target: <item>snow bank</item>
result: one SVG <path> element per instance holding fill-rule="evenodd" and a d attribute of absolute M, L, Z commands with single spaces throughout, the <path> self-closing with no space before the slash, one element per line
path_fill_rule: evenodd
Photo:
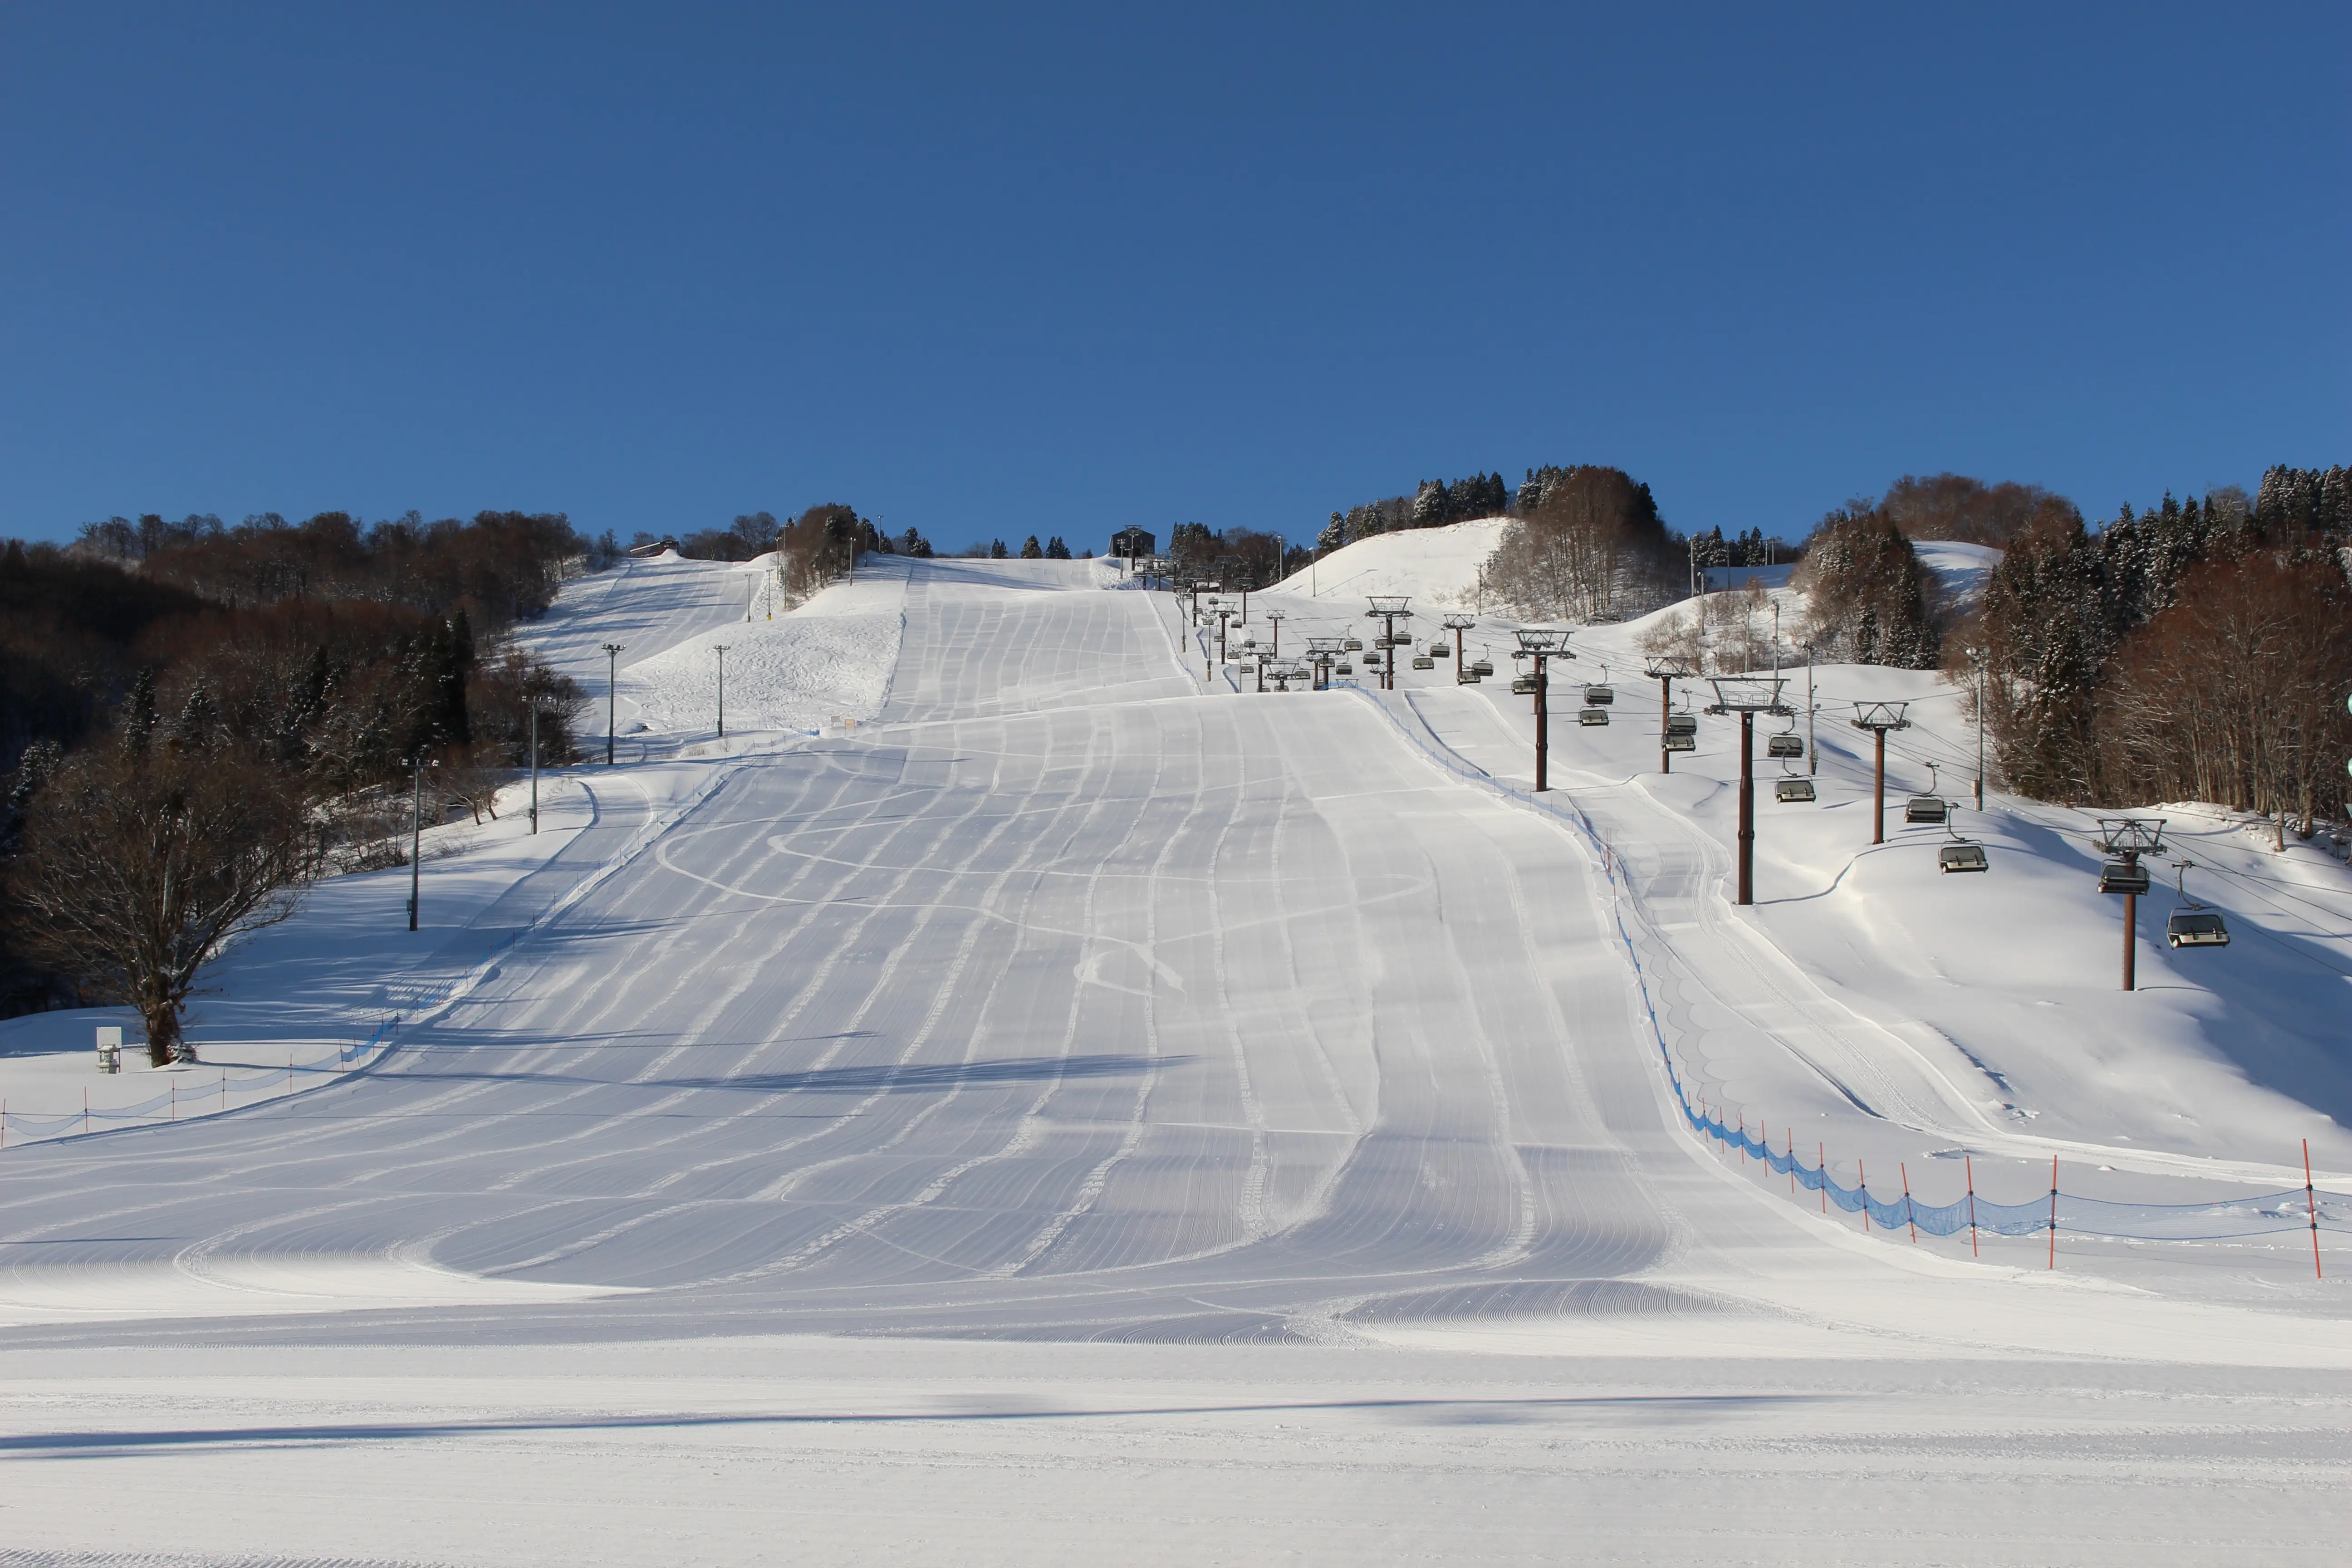
<path fill-rule="evenodd" d="M 1511 520 L 1496 518 L 1376 535 L 1345 546 L 1275 586 L 1274 592 L 1352 601 L 1372 594 L 1404 594 L 1425 605 L 1475 608 L 1479 596 L 1479 573 L 1494 552 Z"/>

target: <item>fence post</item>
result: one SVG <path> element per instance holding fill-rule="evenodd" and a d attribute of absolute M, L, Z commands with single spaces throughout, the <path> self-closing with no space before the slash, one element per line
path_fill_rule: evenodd
<path fill-rule="evenodd" d="M 1901 1162 L 1899 1165 L 1905 1200 L 1906 1219 L 1911 1243 L 1916 1245 L 1916 1215 L 1907 1181 L 1907 1162 Z"/>
<path fill-rule="evenodd" d="M 1817 1144 L 1817 1167 L 1822 1179 L 1821 1204 L 1822 1213 L 1826 1215 L 1826 1194 L 1829 1184 L 1829 1178 L 1825 1156 L 1825 1143 Z"/>
<path fill-rule="evenodd" d="M 2053 1153 L 2049 1226 L 2049 1257 L 2048 1268 L 2054 1271 L 2054 1251 L 2058 1194 L 2058 1156 Z"/>
<path fill-rule="evenodd" d="M 2319 1229 L 2316 1219 L 2315 1198 L 2313 1185 L 2308 1151 L 2308 1141 L 2306 1137 L 2302 1143 L 2306 1173 L 2306 1196 L 2313 1246 L 2315 1279 L 2324 1279 L 2321 1265 Z"/>
<path fill-rule="evenodd" d="M 1866 1169 L 1864 1162 L 1858 1158 L 1857 1163 L 1858 1180 L 1858 1189 L 1861 1199 L 1861 1211 L 1865 1235 L 1870 1233 L 1870 1217 L 1866 1182 Z"/>
<path fill-rule="evenodd" d="M 1979 1257 L 1977 1226 L 1974 1204 L 1972 1172 L 1972 1156 L 1964 1155 L 1964 1169 L 1966 1173 L 1968 1191 L 1969 1215 L 1971 1241 L 1972 1258 Z"/>
<path fill-rule="evenodd" d="M 1790 1163 L 1789 1173 L 1792 1196 L 1796 1194 L 1797 1185 L 1795 1179 L 1795 1171 L 1797 1167 L 1793 1149 L 1793 1128 L 1786 1129 L 1788 1139 L 1788 1156 Z"/>

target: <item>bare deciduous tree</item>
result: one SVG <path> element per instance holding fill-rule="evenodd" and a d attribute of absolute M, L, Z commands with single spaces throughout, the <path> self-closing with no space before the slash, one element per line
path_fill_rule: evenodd
<path fill-rule="evenodd" d="M 320 837 L 298 793 L 274 770 L 171 744 L 148 749 L 104 746 L 68 759 L 36 795 L 25 820 L 22 848 L 9 873 L 10 914 L 22 952 L 79 980 L 91 994 L 136 1006 L 146 1026 L 151 1063 L 159 1067 L 194 1056 L 182 1037 L 181 1016 L 201 971 L 246 934 L 289 916 L 299 890 L 318 869 Z"/>

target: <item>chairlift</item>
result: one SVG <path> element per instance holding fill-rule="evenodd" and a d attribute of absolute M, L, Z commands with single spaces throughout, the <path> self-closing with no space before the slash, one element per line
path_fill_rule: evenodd
<path fill-rule="evenodd" d="M 1481 683 L 1482 679 L 1475 668 L 1462 674 L 1458 679 L 1458 684 L 1476 684 Z"/>
<path fill-rule="evenodd" d="M 1433 669 L 1434 660 L 1431 656 L 1422 655 L 1414 658 L 1412 661 L 1412 668 L 1418 670 Z"/>
<path fill-rule="evenodd" d="M 2102 867 L 2096 889 L 2102 894 L 2123 895 L 2144 895 L 2150 890 L 2150 879 L 2148 869 L 2143 863 L 2117 859 L 2105 862 Z"/>
<path fill-rule="evenodd" d="M 1696 751 L 1696 735 L 1688 732 L 1670 731 L 1663 738 L 1662 750 L 1666 752 L 1692 752 Z"/>
<path fill-rule="evenodd" d="M 1811 776 L 1784 776 L 1774 781 L 1775 800 L 1784 804 L 1792 803 L 1813 802 L 1817 798 L 1815 782 Z M 1669 744 L 1668 750 L 1677 749 Z"/>
<path fill-rule="evenodd" d="M 1767 753 L 1769 757 L 1778 759 L 1801 759 L 1804 754 L 1803 742 L 1801 736 L 1791 731 L 1773 733 L 1768 737 Z"/>
<path fill-rule="evenodd" d="M 1495 668 L 1490 659 L 1482 658 L 1473 663 L 1471 668 L 1474 675 L 1481 678 L 1491 677 L 1496 673 Z"/>
<path fill-rule="evenodd" d="M 1664 732 L 1670 738 L 1680 737 L 1695 737 L 1696 731 L 1696 715 L 1686 712 L 1670 712 L 1665 717 Z"/>
<path fill-rule="evenodd" d="M 1449 644 L 1441 640 L 1433 640 L 1428 646 L 1428 654 L 1433 658 L 1450 658 L 1452 650 Z"/>
<path fill-rule="evenodd" d="M 1343 640 L 1342 646 L 1343 651 L 1353 652 L 1362 651 L 1364 645 L 1359 637 L 1349 637 Z"/>
<path fill-rule="evenodd" d="M 1976 843 L 1964 841 L 1944 844 L 1938 849 L 1938 867 L 1941 873 L 1968 872 L 1985 872 L 1989 870 L 1989 859 L 1983 847 Z"/>
<path fill-rule="evenodd" d="M 1607 726 L 1611 716 L 1608 709 L 1600 707 L 1585 707 L 1579 711 L 1579 722 L 1580 726 L 1589 727 Z"/>
<path fill-rule="evenodd" d="M 1335 672 L 1339 675 L 1351 675 L 1355 672 L 1352 664 L 1344 659 L 1335 665 Z"/>
<path fill-rule="evenodd" d="M 1514 677 L 1509 689 L 1514 695 L 1532 695 L 1538 690 L 1536 677 L 1531 673 L 1523 673 Z"/>
<path fill-rule="evenodd" d="M 2169 914 L 2167 923 L 2167 942 L 2171 948 L 2228 945 L 2231 939 L 2222 913 L 2187 897 L 2185 890 L 2185 872 L 2189 863 L 2184 860 L 2175 862 L 2178 876 L 2177 888 L 2186 906 Z"/>
<path fill-rule="evenodd" d="M 1948 820 L 1948 804 L 1939 795 L 1920 795 L 1908 797 L 1905 810 L 1905 819 L 1907 824 L 1946 825 Z"/>

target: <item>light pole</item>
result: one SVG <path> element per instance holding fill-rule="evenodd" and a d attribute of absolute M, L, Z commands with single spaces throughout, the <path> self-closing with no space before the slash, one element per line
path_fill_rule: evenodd
<path fill-rule="evenodd" d="M 607 766 L 614 765 L 614 739 L 617 682 L 617 653 L 624 650 L 624 645 L 606 643 L 600 646 L 608 654 L 608 712 Z"/>
<path fill-rule="evenodd" d="M 418 930 L 421 887 L 421 829 L 422 773 L 427 764 L 421 749 L 411 760 L 414 774 L 412 829 L 412 888 L 407 904 L 408 928 L 412 932 Z M 438 767 L 438 762 L 436 758 L 428 765 Z"/>
<path fill-rule="evenodd" d="M 724 656 L 730 645 L 714 645 L 714 650 L 717 656 L 717 738 L 723 741 L 725 735 L 724 716 Z"/>
<path fill-rule="evenodd" d="M 1874 732 L 1875 744 L 1874 845 L 1884 844 L 1884 815 L 1885 738 L 1888 731 L 1910 727 L 1905 714 L 1908 702 L 1857 702 L 1855 717 L 1849 721 L 1853 726 Z"/>
<path fill-rule="evenodd" d="M 539 831 L 539 746 L 538 742 L 539 705 L 534 699 L 530 707 L 530 832 L 534 835 Z"/>
<path fill-rule="evenodd" d="M 1980 813 L 1983 809 L 1986 775 L 1985 660 L 1982 648 L 1969 647 L 1965 650 L 1975 677 L 1975 712 L 1978 744 L 1978 763 L 1974 789 L 1974 805 Z"/>
<path fill-rule="evenodd" d="M 1755 840 L 1752 746 L 1753 719 L 1759 711 L 1782 717 L 1788 712 L 1779 698 L 1784 680 L 1776 677 L 1713 678 L 1718 699 L 1707 710 L 1717 714 L 1738 712 L 1741 727 L 1741 760 L 1738 838 L 1738 881 L 1736 903 L 1743 907 L 1753 904 L 1753 847 Z"/>
<path fill-rule="evenodd" d="M 1660 733 L 1662 773 L 1671 773 L 1671 754 L 1669 720 L 1671 713 L 1671 688 L 1673 680 L 1688 678 L 1696 672 L 1680 661 L 1668 658 L 1653 658 L 1646 662 L 1647 674 L 1659 681 L 1661 689 Z"/>
<path fill-rule="evenodd" d="M 1548 791 L 1548 658 L 1554 657 L 1575 657 L 1566 648 L 1566 631 L 1531 627 L 1519 630 L 1517 635 L 1522 652 L 1534 658 L 1536 741 L 1535 793 Z"/>
<path fill-rule="evenodd" d="M 1383 690 L 1393 689 L 1394 662 L 1394 626 L 1397 620 L 1412 618 L 1412 613 L 1407 607 L 1410 595 L 1368 595 L 1369 609 L 1366 617 L 1381 619 L 1385 626 L 1382 639 L 1381 683 Z"/>
<path fill-rule="evenodd" d="M 1814 689 L 1815 644 L 1809 640 L 1804 646 L 1807 652 L 1807 753 L 1809 776 L 1816 776 L 1818 772 L 1818 748 L 1815 738 L 1815 719 L 1818 710 Z"/>

